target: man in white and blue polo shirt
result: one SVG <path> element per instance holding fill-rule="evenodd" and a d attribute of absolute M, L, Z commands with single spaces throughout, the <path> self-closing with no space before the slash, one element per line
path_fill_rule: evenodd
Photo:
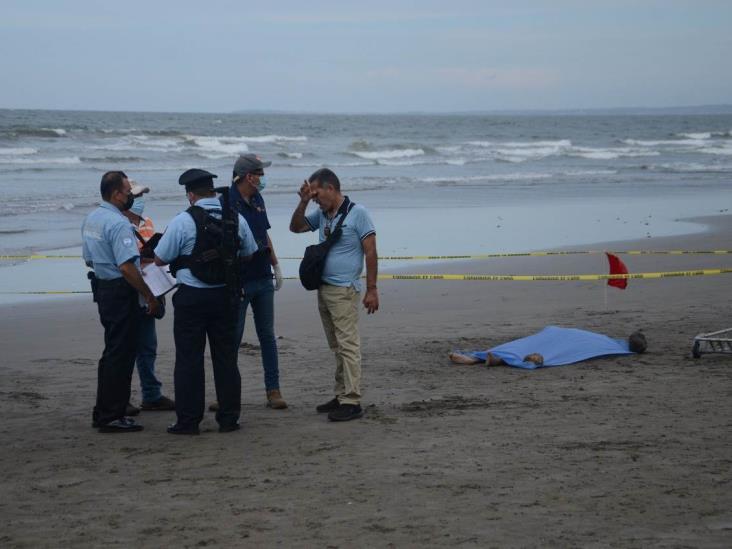
<path fill-rule="evenodd" d="M 342 194 L 339 179 L 332 170 L 324 168 L 314 172 L 299 190 L 300 201 L 293 214 L 290 226 L 292 232 L 299 233 L 318 230 L 321 243 L 335 230 L 341 218 L 345 217 L 341 236 L 328 253 L 318 293 L 319 311 L 329 346 L 336 355 L 335 398 L 317 407 L 318 413 L 328 413 L 328 418 L 333 421 L 348 421 L 362 416 L 360 383 L 361 379 L 361 363 L 360 338 L 358 328 L 358 306 L 362 285 L 360 280 L 365 257 L 366 269 L 366 291 L 362 301 L 369 315 L 379 309 L 379 298 L 376 284 L 378 267 L 378 259 L 374 225 L 366 208 L 359 204 L 355 204 Z M 306 216 L 305 211 L 310 200 L 314 200 L 321 208 Z"/>

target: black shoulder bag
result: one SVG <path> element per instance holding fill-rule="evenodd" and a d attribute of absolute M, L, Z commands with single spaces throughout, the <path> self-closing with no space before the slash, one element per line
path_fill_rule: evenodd
<path fill-rule="evenodd" d="M 345 205 L 345 210 L 335 228 L 322 243 L 308 246 L 305 250 L 304 256 L 299 267 L 299 276 L 303 287 L 307 290 L 316 290 L 322 285 L 322 276 L 327 256 L 331 248 L 340 238 L 342 234 L 341 227 L 347 215 L 355 204 L 348 202 Z"/>

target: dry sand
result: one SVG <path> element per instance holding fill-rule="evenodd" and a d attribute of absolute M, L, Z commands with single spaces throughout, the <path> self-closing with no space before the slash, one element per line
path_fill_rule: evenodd
<path fill-rule="evenodd" d="M 732 356 L 689 357 L 692 339 L 697 333 L 732 327 L 729 299 L 732 275 L 717 276 L 633 281 L 625 292 L 609 288 L 606 308 L 600 282 L 380 282 L 381 311 L 362 320 L 365 418 L 336 425 L 314 412 L 315 405 L 329 399 L 333 367 L 316 311 L 315 297 L 290 280 L 276 298 L 283 392 L 291 407 L 284 412 L 266 409 L 258 350 L 245 346 L 240 355 L 243 383 L 243 431 L 219 435 L 209 414 L 200 437 L 174 437 L 164 433 L 173 413 L 142 413 L 143 433 L 100 435 L 89 425 L 102 332 L 90 298 L 2 308 L 0 388 L 2 485 L 0 545 L 4 547 L 130 546 L 373 547 L 471 546 L 478 547 L 732 547 Z M 527 371 L 505 367 L 454 366 L 445 358 L 452 348 L 480 349 L 532 333 L 549 324 L 585 328 L 620 338 L 641 327 L 648 334 L 649 352 L 642 356 L 607 358 L 564 367 Z M 538 273 L 607 272 L 602 256 L 569 256 L 438 265 L 431 272 Z M 607 245 L 608 249 L 729 249 L 732 221 L 725 217 L 711 219 L 712 231 L 702 235 Z M 732 266 L 728 256 L 622 256 L 633 272 Z M 159 373 L 166 393 L 172 393 L 172 317 L 159 322 Z M 207 398 L 214 398 L 209 366 L 207 374 Z M 136 373 L 133 400 L 140 398 Z M 249 322 L 246 340 L 255 340 Z"/>

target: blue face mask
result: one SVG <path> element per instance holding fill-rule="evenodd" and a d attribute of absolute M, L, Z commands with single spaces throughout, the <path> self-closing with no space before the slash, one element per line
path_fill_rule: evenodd
<path fill-rule="evenodd" d="M 258 191 L 261 192 L 266 188 L 267 183 L 266 176 L 260 176 L 259 180 Z"/>
<path fill-rule="evenodd" d="M 143 196 L 135 198 L 133 203 L 129 210 L 131 212 L 141 217 L 144 210 L 145 202 Z"/>

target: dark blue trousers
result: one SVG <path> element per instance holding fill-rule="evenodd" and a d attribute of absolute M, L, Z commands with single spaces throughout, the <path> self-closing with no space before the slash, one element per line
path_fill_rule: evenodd
<path fill-rule="evenodd" d="M 205 404 L 204 352 L 207 338 L 209 343 L 219 410 L 215 416 L 219 425 L 229 425 L 237 422 L 240 414 L 241 398 L 241 380 L 238 368 L 236 343 L 237 307 L 231 302 L 230 292 L 225 288 L 198 288 L 181 284 L 172 299 L 174 310 L 174 337 L 176 348 L 176 356 L 174 372 L 176 412 L 178 424 L 184 428 L 196 427 L 203 419 Z"/>
<path fill-rule="evenodd" d="M 137 291 L 122 278 L 108 281 L 98 279 L 95 297 L 97 303 L 101 323 L 104 328 L 104 350 L 98 364 L 97 389 L 96 404 L 93 411 L 93 421 L 102 425 L 123 417 L 130 397 L 131 378 L 134 366 L 137 347 L 138 325 L 140 310 Z"/>

